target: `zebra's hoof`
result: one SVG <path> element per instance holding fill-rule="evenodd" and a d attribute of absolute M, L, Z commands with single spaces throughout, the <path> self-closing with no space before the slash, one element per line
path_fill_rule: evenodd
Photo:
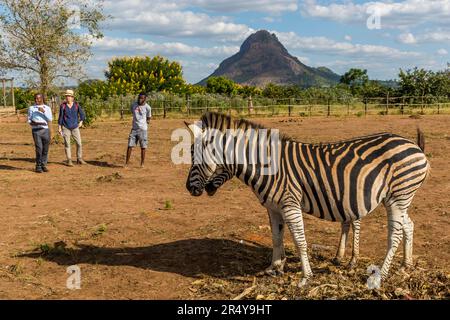
<path fill-rule="evenodd" d="M 405 271 L 411 270 L 413 266 L 413 265 L 412 261 L 411 263 L 407 263 L 403 262 L 400 268 L 400 270 Z"/>
<path fill-rule="evenodd" d="M 356 260 L 352 260 L 348 263 L 347 268 L 348 269 L 350 270 L 356 267 L 357 263 L 357 262 Z"/>
<path fill-rule="evenodd" d="M 333 257 L 332 263 L 337 266 L 340 266 L 341 264 L 342 263 L 340 258 L 335 257 L 334 259 Z"/>
<path fill-rule="evenodd" d="M 308 283 L 309 278 L 305 277 L 304 277 L 299 281 L 298 286 L 300 288 L 305 287 Z"/>
<path fill-rule="evenodd" d="M 271 277 L 275 277 L 282 276 L 284 273 L 285 272 L 281 269 L 270 266 L 266 269 L 265 270 L 265 274 L 271 276 Z"/>

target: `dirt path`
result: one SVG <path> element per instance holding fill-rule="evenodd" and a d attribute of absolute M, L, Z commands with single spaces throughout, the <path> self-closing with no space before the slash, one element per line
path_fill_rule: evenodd
<path fill-rule="evenodd" d="M 150 146 L 145 169 L 138 168 L 139 156 L 135 150 L 131 169 L 122 168 L 130 122 L 100 122 L 82 131 L 85 159 L 90 165 L 69 168 L 60 164 L 64 159 L 63 144 L 52 144 L 50 152 L 49 174 L 34 174 L 34 148 L 29 127 L 24 123 L 2 121 L 0 128 L 0 299 L 20 298 L 81 299 L 91 298 L 112 299 L 230 298 L 256 281 L 267 286 L 278 281 L 289 282 L 299 278 L 301 269 L 295 257 L 291 255 L 287 274 L 281 280 L 256 276 L 270 263 L 271 239 L 267 215 L 248 188 L 235 179 L 228 183 L 213 197 L 191 197 L 185 189 L 188 166 L 171 164 L 170 153 L 175 143 L 170 141 L 171 131 L 184 126 L 181 120 L 153 120 L 149 134 Z M 448 288 L 450 236 L 450 116 L 427 116 L 420 119 L 398 116 L 376 116 L 367 118 L 270 118 L 254 120 L 304 141 L 313 142 L 338 140 L 381 131 L 390 131 L 415 139 L 416 126 L 420 125 L 426 136 L 426 152 L 431 162 L 432 174 L 415 199 L 410 214 L 415 223 L 414 256 L 419 267 L 428 272 L 438 269 L 445 273 L 444 288 Z M 330 262 L 337 244 L 340 225 L 305 216 L 308 244 L 321 252 L 313 253 L 313 268 L 325 268 L 329 275 L 335 271 Z M 387 230 L 384 210 L 380 208 L 363 221 L 360 270 L 364 270 L 370 263 L 381 264 L 385 252 Z M 81 290 L 66 289 L 67 267 L 75 264 L 81 268 Z M 363 273 L 356 281 L 365 282 Z M 289 236 L 288 249 L 293 252 Z M 397 253 L 396 261 L 400 261 L 401 253 Z"/>

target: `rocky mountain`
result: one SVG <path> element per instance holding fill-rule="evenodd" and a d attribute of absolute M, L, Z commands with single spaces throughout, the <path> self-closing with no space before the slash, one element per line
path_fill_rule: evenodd
<path fill-rule="evenodd" d="M 256 86 L 264 86 L 268 83 L 285 84 L 297 84 L 304 87 L 316 85 L 328 85 L 337 83 L 341 77 L 326 67 L 313 68 L 304 64 L 297 58 L 291 55 L 281 43 L 278 39 L 275 34 L 271 34 L 265 30 L 260 30 L 247 38 L 240 47 L 240 51 L 234 55 L 224 60 L 219 66 L 211 75 L 199 82 L 199 84 L 205 85 L 208 78 L 212 76 L 224 76 L 238 83 Z"/>

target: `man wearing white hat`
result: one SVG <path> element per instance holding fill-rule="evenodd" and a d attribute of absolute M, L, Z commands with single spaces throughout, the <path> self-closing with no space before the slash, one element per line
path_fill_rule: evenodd
<path fill-rule="evenodd" d="M 74 101 L 74 94 L 73 90 L 66 90 L 65 95 L 66 100 L 61 104 L 59 114 L 58 125 L 58 130 L 60 134 L 64 136 L 65 150 L 67 161 L 67 165 L 71 167 L 73 166 L 71 158 L 71 137 L 73 137 L 77 145 L 77 164 L 86 164 L 82 157 L 82 142 L 79 128 L 83 126 L 83 122 L 85 119 L 85 115 L 84 111 L 78 103 Z"/>

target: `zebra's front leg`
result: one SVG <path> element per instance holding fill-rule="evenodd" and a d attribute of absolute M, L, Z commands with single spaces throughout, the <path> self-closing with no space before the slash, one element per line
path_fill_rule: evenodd
<path fill-rule="evenodd" d="M 273 276 L 275 276 L 283 274 L 283 271 L 286 260 L 284 246 L 283 242 L 284 234 L 284 221 L 282 215 L 278 212 L 268 209 L 270 223 L 272 234 L 273 249 L 272 260 L 271 264 L 265 271 L 266 274 Z"/>
<path fill-rule="evenodd" d="M 360 230 L 360 226 L 361 222 L 359 219 L 357 220 L 352 221 L 353 239 L 352 257 L 350 262 L 348 266 L 349 268 L 353 268 L 357 263 L 357 261 L 359 257 L 359 248 Z"/>
<path fill-rule="evenodd" d="M 350 222 L 346 221 L 341 223 L 341 235 L 339 243 L 339 245 L 335 258 L 333 259 L 333 263 L 337 265 L 340 265 L 343 258 L 344 258 L 346 246 L 347 245 L 348 235 L 350 227 Z"/>
<path fill-rule="evenodd" d="M 312 271 L 310 266 L 308 257 L 307 252 L 307 244 L 305 236 L 302 212 L 301 208 L 298 206 L 288 205 L 283 208 L 284 219 L 292 235 L 296 247 L 299 252 L 302 265 L 303 277 L 298 286 L 302 286 L 306 285 L 307 281 L 312 275 Z"/>

